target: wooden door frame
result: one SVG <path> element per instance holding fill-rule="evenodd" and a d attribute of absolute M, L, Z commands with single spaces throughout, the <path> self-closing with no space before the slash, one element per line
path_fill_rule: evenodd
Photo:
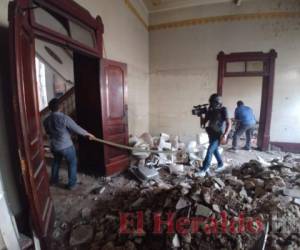
<path fill-rule="evenodd" d="M 33 15 L 33 8 L 38 7 L 33 4 L 33 0 L 13 0 L 15 1 L 9 3 L 9 17 L 10 29 L 16 25 L 15 20 L 15 16 L 21 16 L 20 22 L 29 34 L 31 39 L 39 38 L 61 46 L 71 48 L 69 49 L 77 50 L 100 59 L 102 58 L 103 44 L 103 24 L 100 17 L 94 18 L 91 16 L 89 12 L 72 0 L 34 0 L 40 6 L 44 6 L 54 12 L 58 13 L 66 18 L 71 19 L 94 31 L 95 43 L 95 48 L 90 48 L 85 45 L 66 36 L 61 35 L 54 31 L 50 30 L 35 23 Z M 22 103 L 24 97 L 19 95 L 21 85 L 18 78 L 23 69 L 18 62 L 11 60 L 11 72 L 12 76 L 11 80 L 12 91 L 11 98 L 14 108 L 14 128 L 16 132 L 20 157 L 20 164 L 23 175 L 24 184 L 29 203 L 34 202 L 33 195 L 32 183 L 30 183 L 31 174 L 26 169 L 30 165 L 27 161 L 28 155 L 28 143 L 25 143 L 23 125 L 25 114 L 24 110 L 19 108 L 19 103 Z M 29 214 L 33 214 L 32 219 L 34 229 L 41 241 L 42 248 L 46 250 L 47 240 L 41 229 L 41 225 L 37 222 L 38 218 L 32 209 Z M 16 57 L 19 58 L 14 49 L 14 42 L 10 48 L 11 55 L 12 58 Z M 34 52 L 27 59 L 28 63 L 34 64 L 35 60 Z M 12 33 L 10 36 L 11 42 L 20 39 L 18 35 Z M 34 51 L 34 47 L 31 51 Z"/>
<path fill-rule="evenodd" d="M 224 77 L 251 77 L 251 76 L 255 77 L 259 76 L 263 78 L 262 96 L 261 101 L 261 106 L 259 126 L 258 145 L 261 150 L 268 150 L 270 142 L 270 136 L 271 116 L 272 112 L 273 92 L 274 87 L 275 65 L 275 60 L 277 57 L 277 52 L 272 48 L 269 53 L 257 52 L 246 52 L 225 54 L 222 50 L 217 56 L 218 64 L 218 76 L 217 91 L 220 96 L 223 92 Z M 247 62 L 249 61 L 258 61 L 263 63 L 263 71 L 259 72 L 247 72 L 247 69 L 243 72 L 227 72 L 226 67 L 227 62 Z"/>

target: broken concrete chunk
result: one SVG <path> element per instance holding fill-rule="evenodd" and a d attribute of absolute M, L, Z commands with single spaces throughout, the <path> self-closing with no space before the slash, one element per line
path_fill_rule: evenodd
<path fill-rule="evenodd" d="M 295 198 L 293 202 L 295 202 L 293 203 L 300 206 L 300 198 Z"/>
<path fill-rule="evenodd" d="M 171 174 L 182 174 L 184 171 L 184 167 L 181 163 L 181 165 L 177 164 L 170 164 L 168 167 Z"/>
<path fill-rule="evenodd" d="M 199 204 L 197 204 L 196 209 L 195 215 L 198 216 L 208 217 L 212 214 L 212 210 L 209 208 L 203 205 Z"/>
<path fill-rule="evenodd" d="M 266 179 L 265 185 L 265 189 L 268 191 L 274 191 L 279 190 L 285 188 L 286 185 L 284 181 L 281 177 L 277 176 L 274 177 L 274 178 L 267 180 Z"/>
<path fill-rule="evenodd" d="M 296 198 L 300 198 L 300 189 L 295 189 L 297 188 L 291 189 L 286 188 L 286 189 L 283 190 L 283 193 L 284 195 Z"/>
<path fill-rule="evenodd" d="M 172 244 L 174 248 L 179 248 L 180 246 L 180 242 L 179 238 L 177 234 L 175 234 L 172 241 Z"/>
<path fill-rule="evenodd" d="M 81 214 L 82 218 L 87 219 L 91 217 L 91 209 L 87 207 L 85 209 L 84 207 L 81 211 Z"/>
<path fill-rule="evenodd" d="M 244 181 L 244 186 L 246 190 L 254 190 L 256 186 L 255 182 L 251 179 L 247 180 Z"/>
<path fill-rule="evenodd" d="M 219 205 L 215 204 L 213 204 L 212 208 L 214 209 L 212 210 L 218 213 L 222 212 L 221 211 Z"/>
<path fill-rule="evenodd" d="M 151 147 L 153 147 L 154 143 L 153 145 L 153 139 L 151 135 L 149 135 L 151 134 L 146 132 L 144 133 L 140 136 L 141 139 Z"/>
<path fill-rule="evenodd" d="M 100 249 L 102 250 L 115 250 L 115 247 L 113 242 L 109 242 Z"/>
<path fill-rule="evenodd" d="M 186 199 L 181 197 L 178 201 L 176 205 L 176 210 L 179 210 L 184 208 L 190 206 L 191 203 Z"/>
<path fill-rule="evenodd" d="M 125 249 L 128 250 L 136 250 L 136 248 L 135 244 L 131 241 L 127 241 L 125 244 Z"/>
<path fill-rule="evenodd" d="M 92 240 L 94 231 L 93 227 L 90 225 L 78 225 L 71 233 L 70 239 L 69 243 L 71 247 L 78 246 L 83 244 L 88 243 Z"/>
<path fill-rule="evenodd" d="M 213 180 L 221 187 L 219 188 L 224 188 L 225 187 L 225 183 L 219 178 L 215 177 Z"/>

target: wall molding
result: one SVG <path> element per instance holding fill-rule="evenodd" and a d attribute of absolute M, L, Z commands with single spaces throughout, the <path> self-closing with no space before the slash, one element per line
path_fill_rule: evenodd
<path fill-rule="evenodd" d="M 270 142 L 271 147 L 273 145 L 281 149 L 282 151 L 296 153 L 300 153 L 300 143 L 296 143 L 280 142 Z"/>
<path fill-rule="evenodd" d="M 124 0 L 125 5 L 129 8 L 129 9 L 137 18 L 142 24 L 145 28 L 147 31 L 149 28 L 149 27 L 147 23 L 142 16 L 141 16 L 139 12 L 136 8 L 131 2 L 130 0 Z"/>
<path fill-rule="evenodd" d="M 300 18 L 300 12 L 262 12 L 260 13 L 254 13 L 240 14 L 232 15 L 216 16 L 200 18 L 190 19 L 178 21 L 163 23 L 159 24 L 149 25 L 148 28 L 149 31 L 153 31 L 165 29 L 175 28 L 190 27 L 188 26 L 202 25 L 212 23 L 228 22 L 237 21 L 255 20 L 264 19 L 290 18 Z"/>

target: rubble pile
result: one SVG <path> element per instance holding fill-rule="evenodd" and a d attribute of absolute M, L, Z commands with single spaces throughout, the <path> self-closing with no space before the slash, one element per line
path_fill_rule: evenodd
<path fill-rule="evenodd" d="M 168 169 L 171 174 L 179 174 L 184 172 L 185 166 L 191 166 L 195 168 L 201 167 L 209 145 L 209 140 L 207 134 L 203 133 L 196 135 L 196 140 L 190 141 L 187 145 L 179 140 L 179 136 L 171 136 L 162 132 L 159 137 L 152 137 L 149 133 L 145 133 L 138 137 L 130 137 L 129 141 L 129 145 L 133 147 L 132 156 L 130 167 L 131 172 L 141 181 L 153 178 L 158 175 L 157 169 L 164 168 Z M 212 157 L 212 164 L 218 164 L 214 156 Z M 222 155 L 223 148 L 219 147 L 219 151 Z M 146 150 L 152 150 L 152 152 L 146 152 Z"/>
<path fill-rule="evenodd" d="M 83 211 L 82 215 L 65 228 L 69 231 L 66 245 L 66 249 L 101 249 L 105 250 L 164 249 L 254 249 L 264 249 L 264 239 L 267 235 L 266 249 L 300 249 L 300 161 L 287 155 L 283 160 L 275 160 L 271 162 L 262 162 L 253 160 L 228 172 L 204 178 L 193 178 L 186 166 L 180 175 L 175 174 L 171 175 L 165 167 L 159 170 L 160 178 L 136 185 L 129 191 L 124 189 L 114 195 L 112 199 L 105 202 L 99 202 L 98 208 L 92 211 Z M 168 220 L 169 224 L 164 223 Z"/>

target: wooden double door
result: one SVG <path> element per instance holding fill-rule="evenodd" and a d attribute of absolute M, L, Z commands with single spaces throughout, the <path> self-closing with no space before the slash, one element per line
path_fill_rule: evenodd
<path fill-rule="evenodd" d="M 90 29 L 95 32 L 95 47 L 90 49 L 76 41 L 64 37 L 48 29 L 34 26 L 32 20 L 32 0 L 15 0 L 9 4 L 10 55 L 11 79 L 12 90 L 11 97 L 14 109 L 14 124 L 17 137 L 17 145 L 24 186 L 28 200 L 29 208 L 29 214 L 35 234 L 40 240 L 42 249 L 47 249 L 55 214 L 49 186 L 49 181 L 45 161 L 38 98 L 35 67 L 35 38 L 44 39 L 55 44 L 66 46 L 74 51 L 75 89 L 78 123 L 87 130 L 99 137 L 122 144 L 128 144 L 127 100 L 126 65 L 122 63 L 102 59 L 102 36 L 103 30 L 101 18 L 92 18 L 87 11 L 71 0 L 37 0 L 40 8 L 43 4 L 62 15 L 67 19 L 71 16 L 86 25 L 90 25 Z M 81 168 L 93 169 L 94 174 L 110 175 L 128 167 L 128 152 L 82 139 L 79 144 L 79 156 Z"/>

